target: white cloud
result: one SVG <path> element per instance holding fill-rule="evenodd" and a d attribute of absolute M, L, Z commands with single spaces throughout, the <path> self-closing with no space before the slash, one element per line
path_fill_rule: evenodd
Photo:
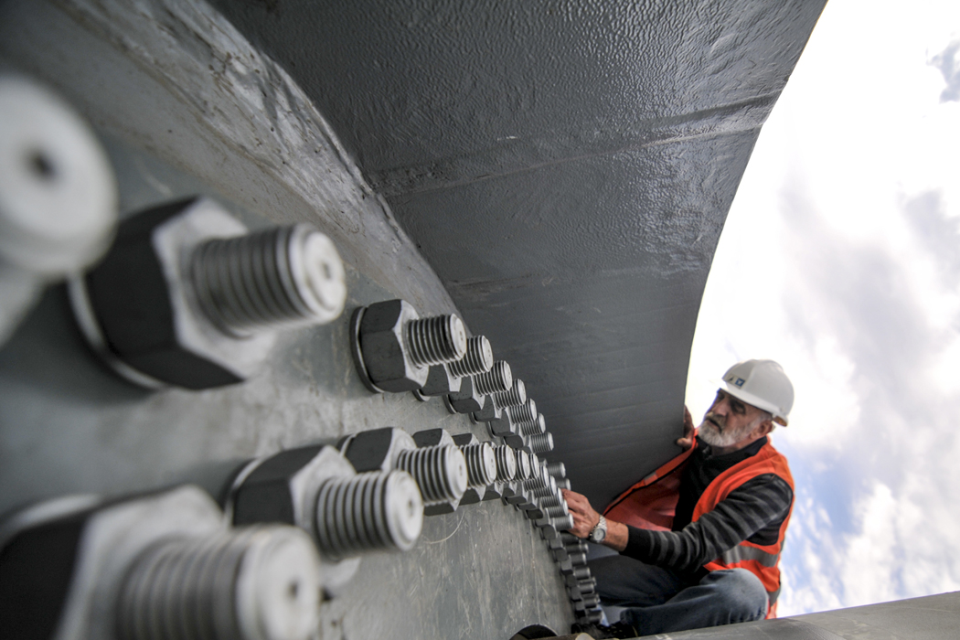
<path fill-rule="evenodd" d="M 798 391 L 790 427 L 775 434 L 776 445 L 789 454 L 798 484 L 796 504 L 783 564 L 785 579 L 780 615 L 842 607 L 960 589 L 960 550 L 953 548 L 960 526 L 960 441 L 955 416 L 960 415 L 960 176 L 960 102 L 940 101 L 946 78 L 932 62 L 959 38 L 960 3 L 913 3 L 907 12 L 898 3 L 830 2 L 793 77 L 763 131 L 729 217 L 711 271 L 694 343 L 687 397 L 692 412 L 700 415 L 713 395 L 716 380 L 735 360 L 765 356 L 781 361 Z"/>

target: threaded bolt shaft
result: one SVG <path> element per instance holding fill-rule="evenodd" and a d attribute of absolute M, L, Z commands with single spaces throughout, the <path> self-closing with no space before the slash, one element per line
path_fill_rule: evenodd
<path fill-rule="evenodd" d="M 525 385 L 521 379 L 514 379 L 512 387 L 506 391 L 494 393 L 492 396 L 495 407 L 502 410 L 511 407 L 519 406 L 526 402 L 527 397 Z"/>
<path fill-rule="evenodd" d="M 128 572 L 118 597 L 116 630 L 119 640 L 192 640 L 199 638 L 222 640 L 306 640 L 315 629 L 319 583 L 318 560 L 310 538 L 297 528 L 280 526 L 259 526 L 225 532 L 199 539 L 175 539 L 159 542 L 141 553 Z"/>
<path fill-rule="evenodd" d="M 572 574 L 575 579 L 579 581 L 587 580 L 591 578 L 591 573 L 589 567 L 579 567 L 574 570 Z"/>
<path fill-rule="evenodd" d="M 544 433 L 546 430 L 544 416 L 541 414 L 535 417 L 537 418 L 530 422 L 525 422 L 518 425 L 522 436 L 530 436 Z"/>
<path fill-rule="evenodd" d="M 556 462 L 548 462 L 546 468 L 548 473 L 555 478 L 559 480 L 566 477 L 565 466 L 563 462 L 558 461 Z"/>
<path fill-rule="evenodd" d="M 515 450 L 515 457 L 516 459 L 518 472 L 516 478 L 519 480 L 526 480 L 530 478 L 532 474 L 532 469 L 530 456 L 527 452 L 520 450 Z"/>
<path fill-rule="evenodd" d="M 446 364 L 448 372 L 458 378 L 482 373 L 490 370 L 494 363 L 491 345 L 488 339 L 483 336 L 475 336 L 468 339 L 466 353 L 461 359 Z"/>
<path fill-rule="evenodd" d="M 568 515 L 563 517 L 552 519 L 553 523 L 556 529 L 560 531 L 568 531 L 574 527 L 574 520 L 572 515 Z"/>
<path fill-rule="evenodd" d="M 492 368 L 488 371 L 477 374 L 473 376 L 473 380 L 474 386 L 478 394 L 484 396 L 510 389 L 513 383 L 513 379 L 511 369 L 509 363 L 502 361 L 498 361 L 493 364 Z"/>
<path fill-rule="evenodd" d="M 551 433 L 546 433 L 542 434 L 530 435 L 527 441 L 530 448 L 534 453 L 545 453 L 553 450 L 554 446 L 553 437 Z"/>
<path fill-rule="evenodd" d="M 536 422 L 537 415 L 536 402 L 532 399 L 528 399 L 525 403 L 519 406 L 511 407 L 507 410 L 512 423 L 518 427 L 522 434 L 526 425 L 530 425 Z"/>
<path fill-rule="evenodd" d="M 549 486 L 549 484 L 541 474 L 534 474 L 528 479 L 524 480 L 523 487 L 528 490 L 532 490 Z"/>
<path fill-rule="evenodd" d="M 544 497 L 540 498 L 540 503 L 544 508 L 549 507 L 558 507 L 566 503 L 555 495 L 551 495 Z"/>
<path fill-rule="evenodd" d="M 351 477 L 329 479 L 320 488 L 317 499 L 315 528 L 317 545 L 324 556 L 338 559 L 355 555 L 367 551 L 391 549 L 406 551 L 413 547 L 421 532 L 423 519 L 423 503 L 417 483 L 411 475 L 401 470 L 394 470 L 387 473 L 366 473 Z"/>
<path fill-rule="evenodd" d="M 518 470 L 517 459 L 512 448 L 506 445 L 499 445 L 494 448 L 497 468 L 497 481 L 505 482 L 514 480 L 517 476 Z"/>
<path fill-rule="evenodd" d="M 399 452 L 397 458 L 396 467 L 405 470 L 417 481 L 425 505 L 459 500 L 467 488 L 468 478 L 466 463 L 463 455 L 457 447 L 452 445 L 442 445 Z"/>
<path fill-rule="evenodd" d="M 475 443 L 459 447 L 466 461 L 468 476 L 468 487 L 481 487 L 490 485 L 495 481 L 497 474 L 497 462 L 493 448 L 487 443 Z"/>
<path fill-rule="evenodd" d="M 544 485 L 531 490 L 532 496 L 539 498 L 543 498 L 557 494 L 556 481 L 552 476 L 544 476 Z"/>
<path fill-rule="evenodd" d="M 460 318 L 455 315 L 442 315 L 408 321 L 404 326 L 404 333 L 410 358 L 416 365 L 422 367 L 460 360 L 466 353 L 467 344 L 466 331 Z"/>
<path fill-rule="evenodd" d="M 549 506 L 545 506 L 544 511 L 549 517 L 553 518 L 557 518 L 565 516 L 569 514 L 569 509 L 565 503 L 561 503 L 560 505 Z"/>
<path fill-rule="evenodd" d="M 558 488 L 564 489 L 571 490 L 572 486 L 570 481 L 567 477 L 562 479 L 558 479 Z"/>
<path fill-rule="evenodd" d="M 343 266 L 334 244 L 323 234 L 308 224 L 297 224 L 262 231 L 238 237 L 209 240 L 197 246 L 191 254 L 191 279 L 197 298 L 204 313 L 223 330 L 232 335 L 244 336 L 263 329 L 273 329 L 327 323 L 340 315 L 346 299 L 346 286 Z"/>

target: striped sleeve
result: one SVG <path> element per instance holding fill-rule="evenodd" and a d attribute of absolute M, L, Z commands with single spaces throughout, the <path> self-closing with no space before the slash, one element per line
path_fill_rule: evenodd
<path fill-rule="evenodd" d="M 752 479 L 733 491 L 711 511 L 677 532 L 653 531 L 629 527 L 629 540 L 623 554 L 649 564 L 683 573 L 692 573 L 744 540 L 759 544 L 772 544 L 776 542 L 780 526 L 788 514 L 793 498 L 793 491 L 784 480 L 773 474 L 765 474 Z"/>

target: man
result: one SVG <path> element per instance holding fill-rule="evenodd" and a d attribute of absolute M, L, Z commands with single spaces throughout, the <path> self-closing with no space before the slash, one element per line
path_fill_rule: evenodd
<path fill-rule="evenodd" d="M 600 516 L 582 494 L 563 491 L 576 525 L 570 532 L 621 552 L 589 562 L 602 604 L 626 607 L 619 623 L 609 626 L 576 627 L 574 631 L 586 631 L 598 638 L 624 638 L 755 620 L 774 616 L 780 581 L 778 562 L 793 504 L 793 480 L 785 458 L 773 448 L 768 438 L 776 423 L 786 427 L 794 396 L 793 387 L 780 365 L 770 360 L 750 360 L 733 365 L 725 374 L 715 400 L 696 431 L 689 413 L 685 409 L 684 434 L 677 442 L 685 451 L 615 499 Z"/>

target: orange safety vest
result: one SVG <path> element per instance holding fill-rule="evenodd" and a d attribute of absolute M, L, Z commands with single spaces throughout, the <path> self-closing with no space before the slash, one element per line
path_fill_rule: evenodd
<path fill-rule="evenodd" d="M 671 460 L 624 492 L 607 506 L 603 514 L 612 520 L 639 528 L 666 531 L 671 529 L 679 496 L 680 480 L 687 461 L 696 447 L 696 440 L 695 445 Z M 757 453 L 724 471 L 707 486 L 694 508 L 692 521 L 696 522 L 702 515 L 711 511 L 734 490 L 753 478 L 772 473 L 783 479 L 793 490 L 794 482 L 785 457 L 776 450 L 768 441 Z M 769 602 L 767 619 L 776 617 L 776 603 L 780 588 L 779 558 L 792 511 L 792 507 L 781 525 L 777 542 L 772 545 L 759 545 L 744 541 L 703 566 L 709 571 L 737 568 L 747 569 L 758 577 L 767 591 Z"/>

